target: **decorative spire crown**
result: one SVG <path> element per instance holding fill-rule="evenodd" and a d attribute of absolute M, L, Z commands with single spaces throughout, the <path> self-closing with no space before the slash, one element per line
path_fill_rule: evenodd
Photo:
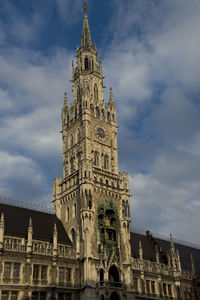
<path fill-rule="evenodd" d="M 92 45 L 90 30 L 88 21 L 87 12 L 87 5 L 84 1 L 83 5 L 84 9 L 84 18 L 82 34 L 81 45 L 81 47 L 91 47 Z"/>

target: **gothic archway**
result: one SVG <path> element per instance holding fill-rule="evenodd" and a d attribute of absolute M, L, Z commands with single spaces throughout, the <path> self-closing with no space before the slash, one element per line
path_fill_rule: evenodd
<path fill-rule="evenodd" d="M 110 297 L 110 300 L 120 300 L 120 298 L 117 292 L 113 292 Z"/>
<path fill-rule="evenodd" d="M 109 281 L 112 282 L 119 282 L 120 280 L 119 272 L 116 266 L 114 265 L 112 265 L 109 270 Z"/>

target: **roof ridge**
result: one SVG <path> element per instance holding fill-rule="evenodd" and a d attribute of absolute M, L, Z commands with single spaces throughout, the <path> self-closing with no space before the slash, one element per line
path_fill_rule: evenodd
<path fill-rule="evenodd" d="M 134 227 L 133 231 L 131 232 L 134 233 L 140 234 L 146 236 L 148 235 L 145 233 L 149 232 L 154 238 L 156 238 L 160 239 L 170 242 L 170 237 L 164 234 L 156 232 L 154 232 L 147 230 L 146 231 L 143 229 L 138 227 Z M 195 249 L 200 250 L 200 244 L 187 241 L 176 238 L 173 237 L 174 243 L 180 245 L 188 247 Z"/>
<path fill-rule="evenodd" d="M 3 204 L 17 207 L 32 210 L 46 213 L 53 214 L 54 214 L 53 208 L 43 206 L 38 204 L 38 205 L 30 203 L 30 202 L 21 201 L 9 198 L 4 196 L 3 198 L 0 194 L 0 203 Z"/>

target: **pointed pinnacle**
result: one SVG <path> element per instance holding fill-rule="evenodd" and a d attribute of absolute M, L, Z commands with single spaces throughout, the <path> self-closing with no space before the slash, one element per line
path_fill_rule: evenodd
<path fill-rule="evenodd" d="M 67 107 L 68 106 L 67 99 L 67 93 L 65 91 L 64 96 L 64 106 Z"/>
<path fill-rule="evenodd" d="M 112 103 L 114 102 L 114 96 L 113 98 L 112 88 L 110 88 L 110 91 L 109 102 Z"/>
<path fill-rule="evenodd" d="M 84 14 L 87 14 L 87 6 L 86 2 L 83 2 L 84 12 Z"/>
<path fill-rule="evenodd" d="M 92 46 L 91 36 L 90 31 L 88 20 L 87 13 L 87 6 L 85 2 L 84 1 L 83 7 L 84 5 L 84 18 L 82 34 L 81 45 L 81 47 L 88 47 Z"/>
<path fill-rule="evenodd" d="M 0 222 L 3 223 L 4 223 L 4 213 L 2 211 L 1 218 Z"/>
<path fill-rule="evenodd" d="M 29 221 L 29 227 L 32 227 L 32 218 L 30 218 Z"/>
<path fill-rule="evenodd" d="M 170 233 L 170 245 L 173 249 L 174 247 L 174 243 L 172 235 L 172 233 Z"/>

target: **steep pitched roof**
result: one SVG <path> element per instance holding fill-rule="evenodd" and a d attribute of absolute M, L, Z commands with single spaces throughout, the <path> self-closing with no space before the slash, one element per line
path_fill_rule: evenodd
<path fill-rule="evenodd" d="M 140 240 L 142 245 L 143 251 L 143 258 L 147 260 L 154 261 L 156 261 L 156 245 L 160 248 L 162 248 L 163 253 L 161 259 L 162 263 L 167 263 L 167 253 L 169 253 L 170 249 L 170 243 L 169 241 L 158 238 L 153 237 L 151 240 L 148 235 L 138 234 L 140 233 L 131 232 L 131 253 L 132 257 L 139 258 L 139 242 Z M 174 243 L 175 249 L 178 249 L 180 257 L 181 263 L 181 265 L 183 269 L 191 271 L 192 270 L 191 263 L 190 255 L 192 254 L 194 262 L 195 268 L 195 272 L 200 275 L 200 249 L 197 249 L 190 246 L 184 245 L 178 243 Z"/>
<path fill-rule="evenodd" d="M 198 249 L 188 246 L 180 244 L 174 242 L 175 249 L 178 249 L 180 257 L 181 263 L 182 268 L 186 270 L 192 270 L 190 257 L 192 253 L 192 256 L 194 261 L 195 269 L 196 273 L 199 273 L 200 275 L 200 249 Z M 165 253 L 169 252 L 170 248 L 170 242 L 168 241 L 156 238 L 154 238 L 157 243 L 158 243 L 159 247 L 161 247 Z"/>
<path fill-rule="evenodd" d="M 56 223 L 58 235 L 58 242 L 68 244 L 72 244 L 65 230 L 61 221 L 54 214 L 42 212 L 30 209 L 0 203 L 0 215 L 3 211 L 4 215 L 5 225 L 5 234 L 8 235 L 23 237 L 26 237 L 29 223 L 29 219 L 32 218 L 33 232 L 33 239 L 37 239 L 41 240 L 52 241 L 53 237 L 53 231 L 55 222 Z"/>

